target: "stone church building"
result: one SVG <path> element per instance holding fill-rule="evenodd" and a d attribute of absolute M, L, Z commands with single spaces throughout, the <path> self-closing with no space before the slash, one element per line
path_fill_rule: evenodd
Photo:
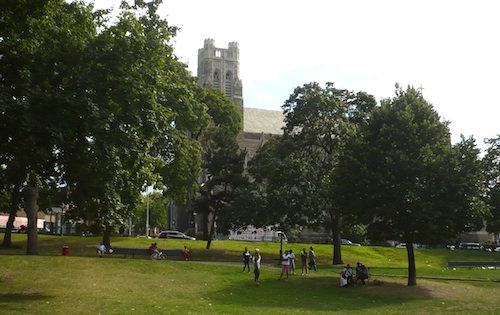
<path fill-rule="evenodd" d="M 243 130 L 239 136 L 238 141 L 240 148 L 247 150 L 250 159 L 262 145 L 273 135 L 279 135 L 283 133 L 281 129 L 284 125 L 284 119 L 282 111 L 277 111 L 245 107 L 243 95 L 243 86 L 240 73 L 239 46 L 237 42 L 230 42 L 227 48 L 216 48 L 214 39 L 205 39 L 203 48 L 198 49 L 198 62 L 197 75 L 201 86 L 208 88 L 215 88 L 221 90 L 229 98 L 233 100 L 235 104 L 241 112 L 243 117 Z M 169 229 L 175 230 L 186 231 L 190 234 L 199 238 L 202 236 L 202 218 L 197 217 L 187 213 L 182 209 L 172 206 L 169 210 Z"/>
<path fill-rule="evenodd" d="M 208 88 L 215 88 L 221 90 L 228 98 L 232 99 L 241 112 L 243 117 L 243 131 L 239 138 L 240 147 L 246 149 L 251 157 L 263 143 L 268 139 L 270 135 L 277 135 L 282 134 L 281 128 L 284 126 L 283 115 L 281 111 L 268 110 L 246 107 L 244 105 L 242 81 L 240 76 L 239 45 L 235 42 L 230 42 L 227 48 L 216 48 L 214 39 L 206 39 L 204 42 L 204 47 L 199 49 L 198 54 L 198 66 L 197 75 L 201 86 Z"/>

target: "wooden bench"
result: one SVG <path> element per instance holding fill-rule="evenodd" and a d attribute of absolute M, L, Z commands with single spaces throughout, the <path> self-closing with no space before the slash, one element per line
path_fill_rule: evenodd
<path fill-rule="evenodd" d="M 470 268 L 477 267 L 496 267 L 494 268 L 500 267 L 500 261 L 479 262 L 475 261 L 462 261 L 460 262 L 448 262 L 448 266 L 451 267 L 466 267 Z"/>
<path fill-rule="evenodd" d="M 109 254 L 123 254 L 125 258 L 127 255 L 131 255 L 133 257 L 136 255 L 144 255 L 151 256 L 149 249 L 129 248 L 113 248 L 108 251 Z M 167 258 L 170 256 L 178 256 L 182 257 L 182 250 L 160 250 L 163 254 L 167 256 Z M 192 252 L 190 252 L 190 257 L 192 256 Z"/>

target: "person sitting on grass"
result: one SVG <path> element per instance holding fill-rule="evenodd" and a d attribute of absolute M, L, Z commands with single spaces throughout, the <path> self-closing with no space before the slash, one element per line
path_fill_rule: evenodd
<path fill-rule="evenodd" d="M 101 242 L 97 247 L 97 254 L 98 254 L 100 258 L 102 258 L 106 251 L 106 249 L 105 245 Z"/>
<path fill-rule="evenodd" d="M 348 285 L 354 285 L 353 280 L 353 272 L 351 266 L 350 268 L 350 264 L 347 264 L 341 273 L 341 286 L 344 287 Z"/>
<path fill-rule="evenodd" d="M 356 271 L 356 281 L 359 280 L 361 281 L 364 286 L 366 284 L 365 279 L 366 281 L 369 277 L 369 270 L 364 264 L 360 264 L 359 269 L 357 266 Z"/>

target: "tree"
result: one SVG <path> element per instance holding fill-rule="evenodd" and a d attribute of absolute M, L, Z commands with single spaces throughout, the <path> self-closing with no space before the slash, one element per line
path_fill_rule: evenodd
<path fill-rule="evenodd" d="M 2 64 L 0 101 L 0 160 L 3 175 L 12 193 L 12 211 L 18 207 L 14 203 L 22 191 L 31 192 L 33 199 L 37 195 L 33 186 L 28 190 L 27 174 L 35 173 L 40 179 L 39 183 L 46 185 L 52 180 L 68 188 L 75 206 L 70 213 L 74 217 L 94 220 L 103 232 L 103 241 L 108 246 L 111 233 L 126 222 L 138 202 L 141 190 L 153 183 L 174 193 L 185 192 L 178 186 L 184 184 L 179 175 L 186 170 L 190 177 L 196 177 L 200 170 L 200 144 L 189 136 L 207 120 L 206 107 L 197 100 L 196 81 L 173 53 L 173 49 L 169 42 L 177 31 L 155 13 L 161 1 L 136 1 L 135 5 L 122 4 L 117 22 L 109 22 L 106 11 L 92 11 L 92 6 L 78 2 L 69 4 L 61 0 L 47 0 L 34 4 L 29 1 L 9 1 L 2 7 L 1 36 L 6 51 L 0 60 Z M 168 174 L 178 175 L 169 179 Z"/>
<path fill-rule="evenodd" d="M 146 233 L 146 219 L 149 218 L 148 224 L 150 228 L 154 230 L 159 229 L 163 229 L 167 224 L 167 206 L 169 202 L 167 198 L 165 198 L 161 192 L 152 192 L 145 196 L 142 196 L 141 200 L 136 209 L 133 217 L 134 231 L 137 233 L 147 234 Z M 149 214 L 146 213 L 149 209 Z M 152 235 L 149 232 L 147 235 Z"/>
<path fill-rule="evenodd" d="M 454 237 L 460 233 L 480 227 L 484 206 L 481 196 L 481 185 L 480 166 L 478 156 L 479 152 L 473 139 L 464 139 L 453 147 L 450 143 L 450 134 L 447 122 L 441 120 L 438 114 L 416 89 L 410 87 L 405 91 L 396 85 L 396 97 L 382 101 L 381 107 L 374 109 L 372 116 L 362 134 L 363 140 L 359 143 L 355 152 L 350 153 L 351 163 L 343 165 L 351 173 L 350 190 L 357 192 L 351 200 L 352 207 L 368 226 L 367 231 L 373 240 L 384 240 L 391 239 L 406 242 L 408 257 L 408 285 L 416 285 L 416 271 L 413 244 L 437 244 Z"/>
<path fill-rule="evenodd" d="M 495 234 L 496 240 L 498 241 L 500 230 L 500 135 L 496 138 L 487 139 L 485 143 L 490 146 L 486 149 L 486 153 L 482 160 L 485 177 L 485 184 L 489 197 L 488 203 L 490 210 L 490 214 L 487 218 L 486 223 L 486 230 L 491 233 Z"/>
<path fill-rule="evenodd" d="M 101 228 L 104 243 L 108 248 L 110 235 L 130 217 L 138 202 L 139 192 L 152 183 L 158 188 L 170 192 L 183 191 L 175 188 L 184 185 L 185 181 L 180 181 L 178 176 L 168 177 L 164 175 L 178 175 L 185 171 L 188 178 L 198 176 L 200 163 L 199 144 L 188 136 L 202 123 L 206 108 L 196 98 L 196 83 L 183 64 L 178 61 L 168 43 L 177 30 L 157 15 L 157 8 L 161 1 L 152 1 L 148 3 L 138 2 L 132 7 L 123 2 L 117 24 L 100 25 L 101 30 L 88 48 L 88 64 L 81 76 L 80 89 L 84 91 L 80 102 L 73 104 L 73 110 L 79 113 L 79 120 L 70 113 L 67 118 L 73 121 L 73 126 L 66 135 L 60 153 L 62 168 L 76 206 L 74 215 L 95 221 Z"/>
<path fill-rule="evenodd" d="M 64 123 L 58 105 L 67 104 L 73 99 L 72 89 L 67 89 L 72 83 L 69 73 L 74 74 L 78 72 L 73 65 L 79 63 L 79 52 L 92 34 L 92 14 L 89 8 L 79 3 L 69 4 L 61 0 L 51 0 L 35 2 L 23 0 L 19 1 L 6 1 L 2 3 L 0 15 L 0 40 L 2 44 L 2 55 L 0 59 L 0 153 L 1 170 L 7 183 L 5 187 L 11 195 L 10 217 L 3 245 L 10 246 L 10 233 L 15 215 L 24 194 L 25 210 L 29 211 L 38 207 L 39 184 L 45 185 L 56 178 L 55 170 L 57 166 L 55 152 L 64 132 Z M 34 254 L 38 252 L 36 238 L 36 222 L 30 222 L 28 226 L 28 239 L 27 254 Z M 37 220 L 28 213 L 28 218 Z"/>
<path fill-rule="evenodd" d="M 260 202 L 256 202 L 248 223 L 259 227 L 264 226 L 278 224 L 282 230 L 288 231 L 293 227 L 316 227 L 324 224 L 324 217 L 317 214 L 316 210 L 311 206 L 314 201 L 310 200 L 313 196 L 312 172 L 317 169 L 312 161 L 304 162 L 305 158 L 296 147 L 293 140 L 282 137 L 272 137 L 258 151 L 249 163 L 249 172 L 254 180 L 252 188 Z"/>
<path fill-rule="evenodd" d="M 207 106 L 211 121 L 207 128 L 202 128 L 193 136 L 199 140 L 203 149 L 203 177 L 200 181 L 198 195 L 194 202 L 193 208 L 204 217 L 205 229 L 207 244 L 206 249 L 210 248 L 211 241 L 215 233 L 216 224 L 220 222 L 223 226 L 231 214 L 231 204 L 235 198 L 238 187 L 245 185 L 247 181 L 243 174 L 244 170 L 244 164 L 246 152 L 240 150 L 237 141 L 237 137 L 242 128 L 241 114 L 235 104 L 220 91 L 215 89 L 208 89 L 202 102 Z"/>
<path fill-rule="evenodd" d="M 251 173 L 258 180 L 266 185 L 267 203 L 274 213 L 275 220 L 277 214 L 284 225 L 292 225 L 316 227 L 328 224 L 333 234 L 334 246 L 333 264 L 342 264 L 340 237 L 341 221 L 345 211 L 334 198 L 334 187 L 343 179 L 334 177 L 338 172 L 337 166 L 343 154 L 345 146 L 356 133 L 359 124 L 365 121 L 371 109 L 376 103 L 373 97 L 362 92 L 356 94 L 350 91 L 336 89 L 332 83 L 327 83 L 325 89 L 315 82 L 297 88 L 283 106 L 286 124 L 283 137 L 271 142 L 258 152 L 252 163 Z"/>

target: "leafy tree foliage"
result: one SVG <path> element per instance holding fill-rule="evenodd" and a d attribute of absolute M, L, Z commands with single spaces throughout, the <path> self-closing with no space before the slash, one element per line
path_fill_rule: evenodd
<path fill-rule="evenodd" d="M 270 141 L 258 153 L 251 163 L 251 173 L 265 188 L 268 210 L 265 217 L 286 226 L 315 227 L 329 225 L 333 233 L 334 249 L 333 264 L 342 264 L 340 241 L 341 221 L 345 210 L 334 200 L 334 187 L 343 178 L 336 178 L 337 166 L 351 137 L 355 136 L 360 124 L 365 121 L 376 102 L 372 96 L 362 92 L 356 94 L 350 91 L 336 89 L 332 83 L 327 83 L 325 89 L 315 82 L 297 88 L 283 106 L 286 124 L 283 137 Z"/>
<path fill-rule="evenodd" d="M 8 246 L 10 242 L 10 230 L 23 193 L 26 212 L 38 209 L 37 202 L 40 185 L 44 185 L 55 179 L 56 158 L 54 153 L 65 129 L 59 106 L 73 100 L 72 89 L 68 89 L 71 83 L 68 73 L 75 74 L 79 69 L 73 69 L 72 63 L 78 64 L 80 50 L 96 28 L 88 28 L 86 23 L 92 15 L 89 9 L 78 3 L 68 4 L 61 0 L 41 1 L 22 1 L 4 1 L 1 6 L 0 21 L 0 41 L 2 45 L 0 65 L 0 160 L 3 176 L 7 184 L 6 189 L 11 193 L 11 213 L 4 244 Z M 27 254 L 34 254 L 38 252 L 36 238 L 36 221 L 28 223 L 28 239 Z M 36 214 L 28 213 L 28 218 L 36 218 Z M 28 173 L 33 180 L 27 181 Z"/>
<path fill-rule="evenodd" d="M 248 182 L 244 174 L 244 164 L 246 152 L 240 151 L 237 141 L 237 137 L 242 128 L 242 121 L 240 112 L 232 100 L 228 99 L 221 91 L 214 89 L 208 89 L 202 102 L 207 106 L 211 121 L 208 127 L 199 130 L 195 136 L 201 143 L 203 150 L 203 177 L 200 181 L 198 193 L 193 205 L 193 209 L 204 217 L 205 228 L 207 244 L 206 249 L 210 248 L 211 241 L 215 233 L 216 224 L 223 226 L 227 225 L 235 209 L 231 205 L 235 199 L 239 188 Z"/>
<path fill-rule="evenodd" d="M 351 162 L 342 165 L 351 176 L 348 189 L 357 193 L 351 197 L 352 208 L 357 210 L 358 217 L 363 218 L 371 238 L 375 240 L 393 239 L 406 242 L 408 254 L 408 285 L 416 285 L 416 272 L 413 247 L 414 243 L 437 244 L 454 237 L 460 233 L 476 229 L 481 226 L 481 219 L 485 208 L 481 196 L 481 185 L 480 166 L 478 156 L 479 152 L 473 139 L 464 139 L 455 146 L 451 146 L 448 123 L 441 121 L 440 117 L 418 91 L 411 86 L 405 91 L 397 86 L 395 98 L 383 100 L 380 107 L 376 108 L 364 131 L 362 143 L 358 143 L 357 150 L 350 153 Z"/>
<path fill-rule="evenodd" d="M 148 217 L 147 212 L 149 208 L 149 223 L 150 231 L 149 235 L 154 236 L 152 230 L 160 230 L 164 229 L 167 225 L 167 207 L 169 203 L 168 199 L 160 192 L 154 192 L 140 198 L 140 202 L 135 210 L 133 217 L 134 233 L 146 234 L 146 220 Z"/>
<path fill-rule="evenodd" d="M 180 173 L 194 179 L 201 169 L 200 144 L 189 136 L 208 121 L 205 105 L 199 102 L 196 82 L 175 56 L 169 42 L 177 31 L 155 13 L 161 1 L 137 1 L 132 6 L 123 1 L 117 22 L 107 21 L 106 11 L 92 12 L 92 7 L 79 2 L 69 4 L 61 0 L 45 0 L 34 4 L 30 1 L 8 1 L 2 12 L 2 39 L 7 51 L 2 57 L 1 90 L 1 151 L 2 177 L 7 179 L 14 194 L 33 192 L 31 200 L 36 203 L 37 189 L 31 185 L 27 191 L 27 174 L 35 173 L 41 178 L 40 183 L 48 183 L 51 179 L 68 187 L 75 207 L 71 212 L 71 216 L 95 221 L 104 233 L 104 243 L 109 246 L 109 235 L 130 216 L 138 201 L 140 191 L 147 185 L 154 183 L 171 194 L 185 195 L 192 185 L 184 189 L 175 188 L 186 184 Z"/>
<path fill-rule="evenodd" d="M 485 140 L 486 144 L 489 145 L 485 155 L 482 159 L 486 182 L 486 186 L 489 196 L 488 202 L 490 209 L 490 214 L 487 218 L 486 223 L 486 229 L 488 232 L 496 234 L 497 239 L 500 232 L 500 135 L 499 137 Z"/>

